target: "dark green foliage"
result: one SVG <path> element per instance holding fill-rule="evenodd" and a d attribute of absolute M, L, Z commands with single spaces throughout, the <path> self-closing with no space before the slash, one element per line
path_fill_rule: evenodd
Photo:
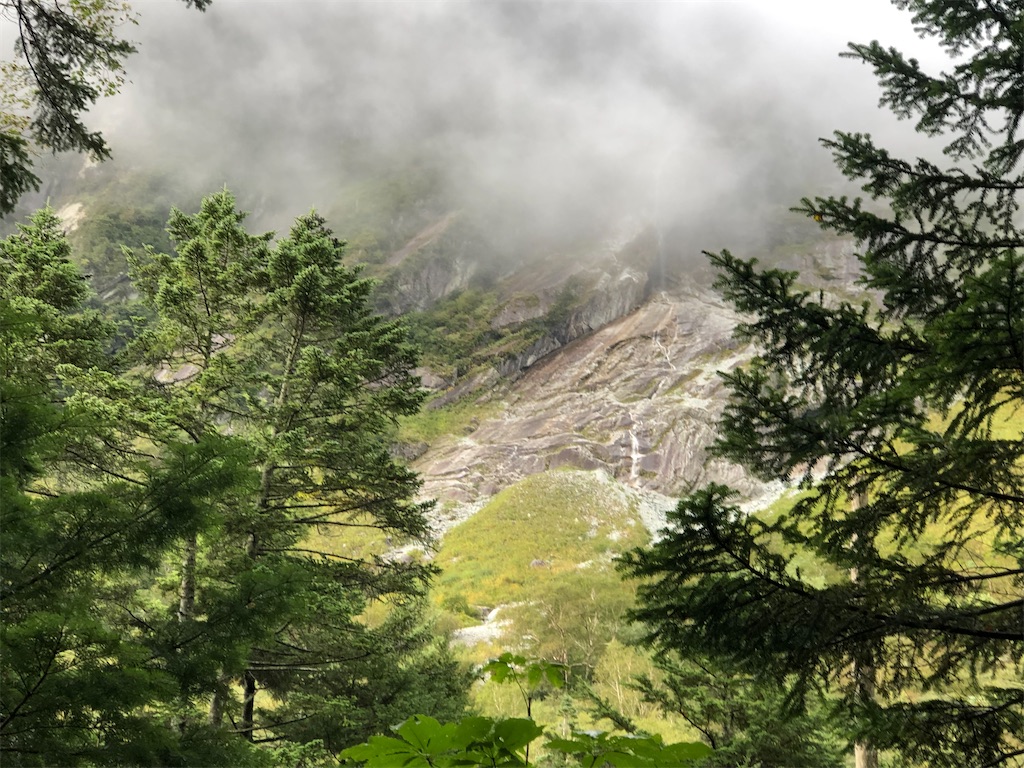
<path fill-rule="evenodd" d="M 152 245 L 158 250 L 167 250 L 170 246 L 166 233 L 166 207 L 148 206 L 144 208 L 128 207 L 118 207 L 108 204 L 89 207 L 88 215 L 70 236 L 74 244 L 77 257 L 95 289 L 104 295 L 111 294 L 121 299 L 128 288 L 127 266 L 121 248 L 141 248 L 148 244 Z"/>
<path fill-rule="evenodd" d="M 268 684 L 282 699 L 282 704 L 261 718 L 282 723 L 273 730 L 299 744 L 319 741 L 332 754 L 381 732 L 409 717 L 410 713 L 419 713 L 442 720 L 455 720 L 465 712 L 472 676 L 452 655 L 443 640 L 437 640 L 425 626 L 417 606 L 397 611 L 382 626 L 369 629 L 352 624 L 347 627 L 324 627 L 324 633 L 343 631 L 346 638 L 345 657 L 336 663 L 318 665 L 298 671 L 287 671 L 278 678 L 271 669 L 262 673 Z M 330 647 L 324 638 L 321 647 Z"/>
<path fill-rule="evenodd" d="M 246 458 L 221 437 L 190 445 L 170 444 L 160 461 L 134 453 L 121 424 L 110 423 L 114 413 L 76 384 L 92 377 L 104 382 L 103 371 L 81 367 L 98 361 L 108 328 L 79 307 L 87 292 L 84 280 L 67 261 L 67 246 L 51 211 L 44 211 L 0 245 L 0 417 L 0 520 L 4 541 L 0 554 L 0 747 L 5 765 L 236 764 L 248 764 L 244 753 L 203 730 L 175 735 L 160 718 L 176 694 L 174 649 L 161 648 L 133 617 L 123 596 L 159 562 L 170 545 L 197 522 L 209 500 L 236 486 L 246 473 Z"/>
<path fill-rule="evenodd" d="M 8 301 L 11 309 L 26 313 L 37 324 L 46 341 L 43 345 L 28 343 L 10 350 L 9 365 L 18 365 L 21 376 L 39 375 L 40 382 L 53 375 L 58 364 L 75 364 L 84 367 L 101 363 L 104 344 L 112 330 L 102 322 L 98 313 L 82 311 L 81 306 L 89 294 L 89 290 L 78 269 L 70 260 L 70 248 L 59 219 L 49 207 L 34 214 L 26 224 L 19 224 L 15 233 L 0 242 L 0 297 Z"/>
<path fill-rule="evenodd" d="M 570 739 L 551 738 L 545 745 L 549 749 L 565 753 L 573 757 L 583 768 L 602 768 L 609 765 L 618 768 L 669 768 L 673 766 L 700 765 L 699 760 L 712 752 L 707 746 L 697 743 L 664 744 L 663 740 L 656 736 L 622 736 L 603 733 L 574 733 Z"/>
<path fill-rule="evenodd" d="M 0 245 L 0 378 L 2 497 L 3 692 L 0 701 L 0 746 L 11 765 L 141 764 L 166 765 L 328 764 L 329 755 L 418 710 L 453 719 L 463 712 L 469 679 L 444 646 L 436 645 L 422 613 L 430 567 L 379 557 L 349 557 L 324 546 L 325 532 L 367 530 L 407 539 L 425 534 L 424 505 L 412 500 L 419 481 L 387 453 L 397 416 L 415 412 L 423 397 L 410 371 L 415 359 L 400 323 L 373 315 L 369 299 L 372 284 L 341 263 L 342 246 L 314 213 L 300 219 L 289 236 L 271 249 L 268 235 L 250 236 L 229 192 L 209 197 L 195 216 L 173 211 L 168 229 L 177 253 L 127 253 L 155 319 L 131 344 L 127 359 L 108 357 L 112 326 L 81 306 L 88 293 L 53 211 L 44 210 Z M 391 605 L 374 623 L 360 616 L 377 600 Z M 257 751 L 236 733 L 275 745 Z"/>
<path fill-rule="evenodd" d="M 846 764 L 843 754 L 845 745 L 828 722 L 827 712 L 823 706 L 812 707 L 810 712 L 793 712 L 782 687 L 727 669 L 722 663 L 697 657 L 682 659 L 666 654 L 655 661 L 662 677 L 657 681 L 643 675 L 635 685 L 646 701 L 655 704 L 665 712 L 678 714 L 700 732 L 715 752 L 698 764 L 703 768 L 728 768 L 735 765 L 753 768 L 842 768 Z"/>
<path fill-rule="evenodd" d="M 158 316 L 154 326 L 134 347 L 150 365 L 163 366 L 162 384 L 150 380 L 168 433 L 198 439 L 209 433 L 227 432 L 250 447 L 258 480 L 212 514 L 210 527 L 197 530 L 183 542 L 177 620 L 165 624 L 169 636 L 198 635 L 196 663 L 179 670 L 185 707 L 207 702 L 212 723 L 230 718 L 247 739 L 319 740 L 332 751 L 365 737 L 387 719 L 390 723 L 428 705 L 448 717 L 462 711 L 465 681 L 446 652 L 432 650 L 416 605 L 422 602 L 431 567 L 372 556 L 350 557 L 323 543 L 361 530 L 405 540 L 426 535 L 425 505 L 413 501 L 419 480 L 388 453 L 398 416 L 415 413 L 424 396 L 411 372 L 416 359 L 402 323 L 372 313 L 373 283 L 342 263 L 343 247 L 315 212 L 298 219 L 289 235 L 271 249 L 268 235 L 249 236 L 231 194 L 226 191 L 207 197 L 195 216 L 173 211 L 169 227 L 176 254 L 127 253 L 137 285 Z M 390 620 L 372 629 L 356 618 L 378 599 L 395 607 Z M 273 706 L 258 707 L 259 691 L 273 692 Z"/>
<path fill-rule="evenodd" d="M 556 334 L 563 333 L 564 326 L 568 323 L 584 289 L 580 277 L 573 276 L 566 283 L 557 295 L 553 304 L 541 321 L 545 329 L 550 333 Z"/>
<path fill-rule="evenodd" d="M 441 723 L 427 716 L 415 715 L 393 729 L 398 737 L 372 736 L 367 743 L 345 750 L 342 755 L 346 762 L 358 762 L 368 768 L 386 768 L 397 765 L 421 768 L 465 766 L 527 766 L 525 755 L 529 744 L 544 732 L 530 719 L 510 719 L 497 721 L 481 717 L 468 717 L 458 723 Z"/>
<path fill-rule="evenodd" d="M 2 289 L 7 297 L 34 303 L 38 307 L 49 306 L 54 312 L 67 312 L 78 308 L 89 291 L 79 271 L 70 261 L 70 247 L 63 233 L 60 220 L 49 207 L 36 213 L 27 224 L 18 226 L 18 234 L 4 239 L 2 254 L 4 264 Z"/>
<path fill-rule="evenodd" d="M 933 766 L 1021 765 L 1024 715 L 1024 443 L 1021 439 L 1024 351 L 1024 241 L 1017 198 L 1023 186 L 1019 129 L 1024 106 L 1024 10 L 1019 3 L 921 1 L 896 3 L 913 11 L 918 26 L 960 57 L 950 73 L 932 78 L 891 48 L 852 45 L 850 55 L 871 64 L 885 87 L 884 103 L 931 135 L 943 135 L 956 167 L 898 160 L 865 136 L 839 133 L 826 143 L 841 169 L 876 200 L 871 207 L 843 198 L 804 200 L 800 209 L 827 228 L 861 241 L 862 286 L 871 292 L 860 305 L 798 289 L 795 275 L 722 254 L 711 255 L 721 291 L 750 319 L 738 332 L 760 351 L 749 367 L 725 377 L 732 391 L 717 451 L 766 478 L 799 479 L 808 491 L 791 511 L 766 524 L 730 505 L 728 489 L 711 487 L 680 503 L 664 539 L 626 561 L 632 574 L 648 578 L 636 616 L 650 625 L 649 641 L 662 647 L 726 657 L 747 670 L 797 681 L 797 693 L 825 685 L 842 699 L 849 735 Z M 805 580 L 791 558 L 795 547 L 854 577 L 816 586 Z"/>
<path fill-rule="evenodd" d="M 344 750 L 340 755 L 345 762 L 357 762 L 369 768 L 383 768 L 395 765 L 444 768 L 459 766 L 526 766 L 530 764 L 531 745 L 545 730 L 532 719 L 531 706 L 537 694 L 548 688 L 562 688 L 566 685 L 565 669 L 562 665 L 505 652 L 483 666 L 481 672 L 495 682 L 515 685 L 522 695 L 527 717 L 502 719 L 467 717 L 457 722 L 442 723 L 431 717 L 417 715 L 390 729 L 399 737 L 373 736 L 366 743 Z M 705 745 L 690 743 L 665 744 L 659 736 L 635 735 L 621 736 L 573 731 L 567 738 L 547 738 L 545 765 L 581 765 L 596 768 L 607 765 L 637 768 L 665 768 L 686 765 L 712 752 Z"/>
<path fill-rule="evenodd" d="M 19 200 L 26 192 L 39 189 L 40 179 L 31 169 L 33 165 L 28 142 L 23 136 L 8 132 L 0 132 L 0 213 L 11 213 Z"/>
<path fill-rule="evenodd" d="M 196 505 L 231 484 L 241 468 L 213 447 L 201 446 L 178 455 L 168 468 L 135 484 L 113 482 L 96 485 L 94 490 L 41 499 L 30 489 L 18 492 L 5 477 L 2 497 L 4 538 L 3 557 L 3 695 L 0 704 L 0 741 L 5 765 L 160 764 L 185 748 L 155 713 L 172 702 L 178 690 L 170 671 L 177 662 L 172 653 L 133 631 L 131 614 L 120 598 L 116 581 L 137 580 L 197 514 Z"/>
<path fill-rule="evenodd" d="M 486 663 L 481 672 L 497 682 L 515 684 L 522 695 L 527 717 L 500 720 L 478 717 L 467 717 L 458 722 L 441 723 L 429 716 L 415 715 L 405 722 L 390 728 L 399 737 L 371 736 L 368 742 L 353 746 L 340 754 L 345 762 L 357 762 L 370 768 L 397 765 L 422 766 L 520 766 L 529 764 L 529 744 L 545 731 L 530 718 L 530 706 L 542 686 L 562 687 L 566 682 L 560 666 L 507 653 Z"/>
<path fill-rule="evenodd" d="M 528 659 L 520 655 L 507 652 L 489 661 L 482 667 L 481 674 L 500 684 L 513 684 L 518 689 L 523 701 L 527 721 L 509 720 L 502 722 L 509 723 L 532 723 L 533 711 L 533 703 L 550 690 L 566 687 L 568 670 L 561 664 L 549 662 L 543 659 Z M 530 756 L 530 742 L 543 731 L 539 728 L 530 736 L 532 729 L 526 728 L 523 735 L 528 739 L 523 743 L 523 759 L 528 765 Z M 496 725 L 495 732 L 500 742 L 502 738 Z M 514 759 L 518 760 L 518 755 L 513 755 Z"/>
<path fill-rule="evenodd" d="M 471 288 L 447 297 L 429 310 L 412 315 L 410 319 L 413 336 L 418 346 L 428 351 L 426 362 L 438 370 L 451 370 L 460 375 L 487 360 L 487 356 L 481 353 L 481 349 L 501 339 L 504 333 L 491 327 L 492 322 L 499 308 L 497 296 L 492 292 Z"/>
<path fill-rule="evenodd" d="M 568 337 L 567 326 L 585 296 L 585 286 L 577 278 L 570 278 L 555 297 L 550 308 L 538 317 L 501 326 L 494 323 L 504 305 L 522 300 L 539 305 L 542 300 L 539 296 L 516 296 L 509 302 L 501 302 L 501 292 L 493 287 L 471 287 L 446 297 L 428 310 L 411 314 L 409 318 L 414 340 L 425 352 L 425 362 L 436 370 L 461 376 L 476 368 L 487 365 L 498 368 L 546 337 L 558 339 L 564 343 Z"/>
<path fill-rule="evenodd" d="M 340 507 L 350 516 L 369 512 L 379 528 L 408 536 L 425 534 L 424 508 L 411 502 L 419 480 L 388 455 L 389 438 L 399 416 L 417 412 L 425 395 L 411 371 L 417 360 L 403 323 L 373 314 L 370 299 L 374 284 L 340 263 L 344 245 L 335 239 L 322 218 L 312 214 L 298 219 L 288 238 L 280 243 L 269 259 L 266 275 L 266 299 L 261 309 L 274 324 L 260 352 L 264 365 L 258 386 L 276 394 L 274 401 L 250 399 L 251 415 L 265 422 L 261 438 L 267 442 L 268 460 L 280 464 L 303 464 L 300 475 L 282 466 L 275 467 L 273 496 L 284 500 L 299 492 L 319 491 L 320 508 L 310 502 L 298 518 L 303 525 L 330 524 L 327 518 Z"/>
<path fill-rule="evenodd" d="M 493 768 L 530 765 L 529 746 L 545 731 L 530 718 L 512 718 L 499 720 L 483 717 L 467 717 L 456 723 L 441 723 L 432 718 L 416 715 L 393 729 L 397 737 L 373 736 L 366 743 L 345 750 L 341 755 L 347 763 L 358 763 L 366 768 L 390 768 L 398 765 L 413 768 L 454 768 L 458 766 L 489 766 Z M 623 768 L 674 768 L 691 765 L 712 751 L 703 744 L 687 743 L 666 744 L 657 736 L 618 736 L 601 733 L 577 732 L 566 738 L 549 738 L 544 745 L 548 752 L 547 764 L 578 765 L 593 768 L 612 766 Z"/>

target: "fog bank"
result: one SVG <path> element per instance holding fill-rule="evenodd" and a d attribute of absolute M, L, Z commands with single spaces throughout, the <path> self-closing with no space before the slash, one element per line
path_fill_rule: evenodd
<path fill-rule="evenodd" d="M 553 2 L 217 0 L 205 15 L 168 0 L 137 2 L 141 23 L 130 31 L 141 51 L 129 61 L 130 84 L 94 112 L 94 122 L 106 132 L 120 164 L 164 166 L 203 190 L 229 184 L 276 229 L 312 205 L 329 211 L 348 182 L 418 164 L 438 171 L 449 206 L 469 209 L 506 237 L 571 237 L 600 229 L 621 216 L 641 216 L 659 224 L 681 256 L 760 237 L 800 196 L 834 191 L 842 183 L 817 139 L 839 129 L 877 133 L 897 149 L 915 148 L 912 127 L 877 109 L 879 91 L 867 66 L 837 57 L 847 41 L 877 39 L 934 60 L 933 47 L 915 38 L 908 17 L 881 0 L 630 2 Z"/>

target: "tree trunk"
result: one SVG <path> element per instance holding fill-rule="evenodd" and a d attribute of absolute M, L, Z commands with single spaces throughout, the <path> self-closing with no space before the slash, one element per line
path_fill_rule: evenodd
<path fill-rule="evenodd" d="M 208 719 L 209 725 L 215 728 L 219 728 L 223 720 L 223 699 L 219 691 L 216 690 L 211 701 Z"/>
<path fill-rule="evenodd" d="M 875 691 L 875 669 L 870 663 L 859 659 L 854 659 L 853 674 L 855 690 L 858 698 L 862 701 L 873 700 Z M 873 745 L 868 740 L 858 740 L 854 746 L 855 768 L 878 768 L 878 755 Z M 866 493 L 861 492 L 856 495 L 853 506 L 855 510 L 867 503 Z M 859 573 L 857 567 L 851 567 L 850 572 L 850 581 L 856 583 L 858 580 Z M 851 543 L 855 543 L 858 537 L 854 534 Z"/>
<path fill-rule="evenodd" d="M 866 663 L 855 660 L 853 671 L 855 689 L 858 697 L 862 701 L 868 701 L 873 700 L 875 692 L 875 669 L 870 663 Z M 854 744 L 855 768 L 879 768 L 877 752 L 871 742 L 866 740 L 859 740 Z M 853 580 L 856 581 L 855 574 Z"/>
<path fill-rule="evenodd" d="M 244 672 L 242 677 L 243 693 L 241 723 L 241 731 L 243 738 L 251 742 L 254 740 L 254 710 L 257 687 L 256 679 L 251 668 L 247 668 Z M 246 553 L 250 559 L 256 560 L 258 556 L 258 540 L 257 535 L 253 530 L 249 535 L 246 544 Z M 266 466 L 262 472 L 263 480 L 261 494 L 261 503 L 265 504 L 266 492 L 270 474 Z"/>
<path fill-rule="evenodd" d="M 178 621 L 182 623 L 192 619 L 194 615 L 194 610 L 196 587 L 196 570 L 197 538 L 196 534 L 190 534 L 184 543 L 184 553 L 182 559 L 179 598 Z"/>
<path fill-rule="evenodd" d="M 879 764 L 876 750 L 868 742 L 857 742 L 855 745 L 855 768 L 878 768 Z"/>
<path fill-rule="evenodd" d="M 181 572 L 179 588 L 179 606 L 177 616 L 179 624 L 192 620 L 194 616 L 194 611 L 196 587 L 196 570 L 197 538 L 196 534 L 190 534 L 185 540 L 181 566 Z M 187 718 L 183 715 L 173 718 L 173 726 L 181 736 L 185 733 L 187 725 Z M 181 702 L 183 710 L 189 705 L 184 695 Z"/>
<path fill-rule="evenodd" d="M 255 678 L 251 670 L 247 669 L 243 676 L 243 699 L 242 710 L 241 731 L 243 738 L 251 742 L 254 740 L 254 706 L 257 687 Z"/>
<path fill-rule="evenodd" d="M 271 441 L 281 432 L 280 413 L 289 393 L 290 378 L 294 373 L 304 326 L 300 325 L 299 329 L 293 336 L 286 360 L 284 377 L 274 402 L 275 422 L 271 425 L 270 436 Z M 243 737 L 252 743 L 254 739 L 254 711 L 257 688 L 257 682 L 252 669 L 247 667 L 242 678 L 243 692 L 241 726 L 240 730 Z M 268 460 L 261 469 L 259 491 L 256 503 L 256 514 L 257 520 L 267 512 L 276 465 Z M 247 556 L 255 562 L 260 556 L 260 542 L 256 530 L 251 530 L 248 535 L 245 549 Z"/>

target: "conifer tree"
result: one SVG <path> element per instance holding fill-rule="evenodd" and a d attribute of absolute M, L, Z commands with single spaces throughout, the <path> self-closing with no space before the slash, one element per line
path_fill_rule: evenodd
<path fill-rule="evenodd" d="M 258 479 L 206 519 L 213 523 L 184 539 L 177 628 L 168 626 L 168 633 L 203 634 L 201 661 L 217 658 L 217 665 L 193 669 L 183 692 L 187 701 L 209 700 L 208 720 L 217 727 L 228 721 L 248 740 L 310 738 L 329 713 L 354 720 L 345 708 L 358 700 L 366 657 L 386 658 L 394 666 L 412 662 L 427 640 L 405 622 L 370 630 L 356 618 L 371 600 L 387 598 L 398 604 L 421 599 L 431 568 L 386 558 L 348 556 L 313 542 L 337 530 L 374 531 L 403 540 L 426 535 L 425 506 L 413 500 L 419 480 L 388 453 L 395 418 L 418 410 L 424 396 L 412 372 L 415 356 L 401 324 L 372 313 L 372 283 L 342 263 L 343 246 L 314 212 L 297 220 L 290 234 L 271 249 L 268 235 L 247 235 L 233 197 L 227 190 L 206 198 L 195 216 L 173 212 L 169 228 L 176 254 L 127 253 L 137 285 L 159 315 L 155 325 L 136 345 L 150 366 L 142 368 L 171 427 L 197 440 L 210 433 L 227 433 L 249 445 Z M 418 677 L 417 685 L 447 690 L 447 682 Z M 273 690 L 275 705 L 258 708 L 261 690 Z M 148 372 L 155 363 L 165 372 L 157 382 Z M 441 660 L 455 680 L 455 663 Z M 389 630 L 405 638 L 400 642 L 385 635 Z"/>
<path fill-rule="evenodd" d="M 157 445 L 185 441 L 197 443 L 220 433 L 229 414 L 237 409 L 241 394 L 235 385 L 253 374 L 256 363 L 252 354 L 231 343 L 258 325 L 250 299 L 255 275 L 266 260 L 270 235 L 251 236 L 243 226 L 245 215 L 237 210 L 234 196 L 226 190 L 203 199 L 200 210 L 192 216 L 173 208 L 168 223 L 168 235 L 177 248 L 174 255 L 125 251 L 135 283 L 156 314 L 156 321 L 142 333 L 132 348 L 143 365 L 134 369 L 148 398 L 142 409 L 156 415 L 148 438 Z M 179 729 L 186 729 L 192 705 L 229 682 L 223 669 L 237 666 L 261 621 L 245 608 L 254 592 L 264 595 L 259 604 L 270 609 L 280 591 L 256 579 L 226 540 L 225 529 L 237 528 L 238 508 L 249 489 L 239 489 L 242 499 L 225 497 L 181 537 L 174 621 L 162 627 L 166 646 L 180 649 L 176 671 L 181 687 Z M 197 597 L 201 578 L 213 587 Z M 209 546 L 200 552 L 203 537 Z"/>
<path fill-rule="evenodd" d="M 884 88 L 881 103 L 934 139 L 949 160 L 902 160 L 863 135 L 838 132 L 826 142 L 843 174 L 860 183 L 870 199 L 806 198 L 798 209 L 831 231 L 858 241 L 863 300 L 803 289 L 799 274 L 760 266 L 727 253 L 708 254 L 718 273 L 718 287 L 748 319 L 738 330 L 758 351 L 751 365 L 725 377 L 731 390 L 717 451 L 765 478 L 798 480 L 804 492 L 790 511 L 769 522 L 740 512 L 723 486 L 709 487 L 680 502 L 664 540 L 626 559 L 631 574 L 647 578 L 636 617 L 648 624 L 650 643 L 680 651 L 710 653 L 782 680 L 795 674 L 797 695 L 824 686 L 839 698 L 848 736 L 929 766 L 1024 766 L 1024 238 L 1021 227 L 1024 90 L 1024 5 L 1008 0 L 896 0 L 895 5 L 912 11 L 917 30 L 936 39 L 952 57 L 948 71 L 931 76 L 916 61 L 878 43 L 852 44 L 845 55 L 871 65 Z M 795 550 L 836 575 L 825 581 L 806 578 L 794 561 Z"/>
<path fill-rule="evenodd" d="M 352 620 L 365 599 L 390 594 L 411 596 L 422 592 L 431 569 L 386 559 L 355 560 L 308 544 L 310 532 L 368 528 L 404 539 L 426 536 L 425 506 L 412 501 L 420 481 L 389 454 L 389 438 L 397 417 L 417 412 L 425 396 L 413 374 L 415 355 L 401 323 L 373 314 L 371 298 L 373 283 L 342 263 L 343 247 L 316 212 L 298 218 L 288 236 L 276 246 L 261 277 L 265 298 L 259 302 L 268 324 L 257 345 L 262 367 L 247 398 L 247 420 L 259 459 L 260 482 L 246 530 L 245 553 L 254 562 L 279 561 L 285 569 L 300 569 L 316 601 L 304 598 L 303 610 L 282 622 L 272 641 L 254 650 L 244 677 L 242 730 L 252 735 L 257 680 L 275 681 L 282 692 L 294 686 L 283 681 L 313 664 L 322 668 L 341 666 L 357 647 L 348 638 L 362 634 Z M 333 692 L 306 690 L 307 702 L 324 693 L 327 701 Z"/>
<path fill-rule="evenodd" d="M 230 450 L 223 437 L 191 445 L 169 444 L 160 460 L 137 450 L 129 398 L 119 407 L 84 383 L 117 388 L 116 380 L 103 367 L 109 327 L 80 306 L 87 295 L 85 280 L 68 260 L 69 249 L 58 218 L 47 208 L 0 244 L 0 531 L 0 752 L 3 765 L 96 765 L 210 763 L 247 764 L 246 753 L 206 732 L 193 731 L 183 740 L 166 727 L 163 714 L 174 698 L 173 657 L 155 651 L 147 626 L 132 614 L 127 596 L 148 571 L 157 566 L 180 535 L 196 523 L 210 499 L 233 487 L 247 471 L 242 456 Z"/>
<path fill-rule="evenodd" d="M 836 735 L 825 708 L 818 706 L 805 713 L 786 713 L 785 687 L 772 685 L 749 674 L 738 674 L 707 658 L 692 657 L 683 659 L 672 653 L 666 653 L 653 660 L 659 676 L 641 675 L 633 684 L 647 702 L 655 704 L 664 712 L 676 714 L 701 733 L 702 738 L 715 752 L 699 764 L 701 768 L 730 768 L 734 766 L 776 766 L 788 768 L 839 768 L 846 765 L 844 744 Z"/>

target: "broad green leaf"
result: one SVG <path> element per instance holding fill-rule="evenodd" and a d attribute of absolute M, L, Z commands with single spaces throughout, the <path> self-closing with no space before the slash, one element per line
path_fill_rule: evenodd
<path fill-rule="evenodd" d="M 519 750 L 543 734 L 543 728 L 531 719 L 517 718 L 498 721 L 495 725 L 495 740 L 510 752 Z"/>
<path fill-rule="evenodd" d="M 495 722 L 492 718 L 472 716 L 463 718 L 456 727 L 454 741 L 459 748 L 469 744 L 489 738 L 493 732 Z"/>
<path fill-rule="evenodd" d="M 428 755 L 440 755 L 454 748 L 455 744 L 455 734 L 457 726 L 451 723 L 441 724 L 433 718 L 423 715 L 414 715 L 393 730 L 421 752 Z"/>
<path fill-rule="evenodd" d="M 627 751 L 617 750 L 611 750 L 594 756 L 594 761 L 590 764 L 595 768 L 599 768 L 605 765 L 611 765 L 617 768 L 650 768 L 655 765 L 651 758 L 646 756 L 637 755 Z"/>
<path fill-rule="evenodd" d="M 560 689 L 564 687 L 566 681 L 565 676 L 565 669 L 563 665 L 559 664 L 548 664 L 545 668 L 545 674 L 549 683 L 556 689 Z"/>
<path fill-rule="evenodd" d="M 518 672 L 518 667 L 522 667 L 526 665 L 527 659 L 522 656 L 507 652 L 494 659 L 492 659 L 482 667 L 482 673 L 490 675 L 495 682 L 502 683 L 506 681 L 510 676 L 514 677 Z"/>
<path fill-rule="evenodd" d="M 691 760 L 698 760 L 706 758 L 712 755 L 713 751 L 710 747 L 702 743 L 696 742 L 692 743 L 684 742 L 666 745 L 662 748 L 662 761 L 658 765 L 668 767 L 668 766 L 677 765 L 682 761 Z"/>
<path fill-rule="evenodd" d="M 343 750 L 340 754 L 340 758 L 344 761 L 365 763 L 367 768 L 386 768 L 390 766 L 402 766 L 408 768 L 428 765 L 416 749 L 406 742 L 389 737 L 381 736 L 371 736 L 367 743 L 354 746 Z"/>
<path fill-rule="evenodd" d="M 541 664 L 537 663 L 530 665 L 527 669 L 527 687 L 532 690 L 537 688 L 545 676 L 545 670 Z"/>
<path fill-rule="evenodd" d="M 545 742 L 545 746 L 550 749 L 569 754 L 584 754 L 590 752 L 593 744 L 586 744 L 577 739 L 572 739 L 554 738 Z"/>
<path fill-rule="evenodd" d="M 508 677 L 512 671 L 511 667 L 497 659 L 495 659 L 483 666 L 482 671 L 485 675 L 489 675 L 494 682 L 503 683 Z"/>

